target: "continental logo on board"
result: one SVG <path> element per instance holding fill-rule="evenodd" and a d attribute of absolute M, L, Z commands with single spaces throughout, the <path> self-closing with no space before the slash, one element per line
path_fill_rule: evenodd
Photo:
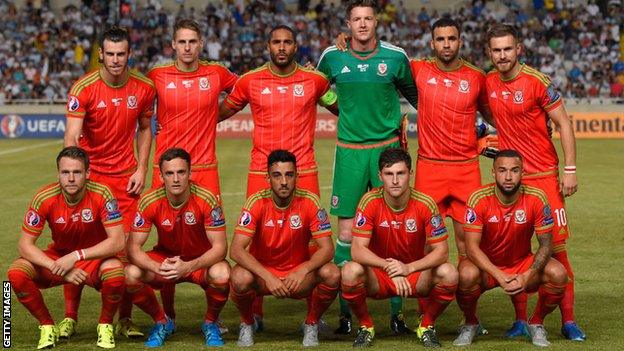
<path fill-rule="evenodd" d="M 572 120 L 572 124 L 574 129 L 576 138 L 624 138 L 624 111 L 622 112 L 572 112 L 569 114 Z M 552 137 L 559 137 L 558 132 L 556 130 Z"/>

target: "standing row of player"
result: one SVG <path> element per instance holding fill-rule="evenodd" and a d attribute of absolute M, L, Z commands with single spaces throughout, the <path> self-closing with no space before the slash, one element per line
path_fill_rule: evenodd
<path fill-rule="evenodd" d="M 153 68 L 146 78 L 128 69 L 128 34 L 123 29 L 113 28 L 105 33 L 100 44 L 103 68 L 80 79 L 71 90 L 68 104 L 66 145 L 81 144 L 92 158 L 91 178 L 108 185 L 118 199 L 128 233 L 145 180 L 151 137 L 149 121 L 153 113 L 153 98 L 157 96 L 159 133 L 156 139 L 156 160 L 170 147 L 184 147 L 191 155 L 193 180 L 220 198 L 220 193 L 214 145 L 217 121 L 227 118 L 250 102 L 255 123 L 252 157 L 248 181 L 248 196 L 267 186 L 263 168 L 270 151 L 279 148 L 291 150 L 299 161 L 300 185 L 318 195 L 318 178 L 313 153 L 314 120 L 317 101 L 336 112 L 336 96 L 329 91 L 329 82 L 336 84 L 340 113 L 331 213 L 340 217 L 335 262 L 340 265 L 350 260 L 352 226 L 358 201 L 367 189 L 379 185 L 377 162 L 381 151 L 398 144 L 400 119 L 397 87 L 414 106 L 418 98 L 419 155 L 416 170 L 416 188 L 434 198 L 444 214 L 453 217 L 460 257 L 466 257 L 461 232 L 467 196 L 480 185 L 474 127 L 476 109 L 488 118 L 492 109 L 503 147 L 518 149 L 526 161 L 526 169 L 535 185 L 545 189 L 556 217 L 555 255 L 565 266 L 571 279 L 572 273 L 564 246 L 568 232 L 562 198 L 557 180 L 558 162 L 546 122 L 546 114 L 560 127 L 566 167 L 563 178 L 563 194 L 569 195 L 576 191 L 574 137 L 559 96 L 546 77 L 517 61 L 520 48 L 513 28 L 497 25 L 488 34 L 489 52 L 497 70 L 487 76 L 457 56 L 461 45 L 459 25 L 444 18 L 433 25 L 432 36 L 433 59 L 409 61 L 402 49 L 375 39 L 376 15 L 370 1 L 353 1 L 347 9 L 347 24 L 352 33 L 347 53 L 329 47 L 320 59 L 319 70 L 327 76 L 302 68 L 293 61 L 297 48 L 293 31 L 287 27 L 277 27 L 269 34 L 268 47 L 272 61 L 239 79 L 221 65 L 200 61 L 198 57 L 203 44 L 200 28 L 193 21 L 181 20 L 174 28 L 172 45 L 178 56 L 173 63 Z M 118 331 L 129 336 L 141 333 L 129 322 L 131 302 L 148 311 L 156 323 L 164 320 L 153 310 L 154 292 L 146 285 L 126 290 L 122 299 Z M 573 318 L 573 284 L 570 278 L 563 303 L 564 334 L 573 339 L 584 339 Z M 67 317 L 61 324 L 61 333 L 68 337 L 74 332 L 80 290 L 66 288 Z M 514 294 L 518 321 L 512 334 L 524 333 L 526 325 L 526 294 Z M 162 291 L 165 313 L 173 319 L 173 284 L 164 284 Z M 133 156 L 134 125 L 140 125 L 137 145 L 138 163 Z M 233 89 L 232 93 L 218 109 L 218 94 Z M 400 301 L 393 305 L 394 315 L 400 315 Z M 154 181 L 158 184 L 158 168 L 155 164 Z M 426 312 L 427 301 L 422 300 L 421 312 Z M 418 329 L 421 337 L 428 328 Z"/>

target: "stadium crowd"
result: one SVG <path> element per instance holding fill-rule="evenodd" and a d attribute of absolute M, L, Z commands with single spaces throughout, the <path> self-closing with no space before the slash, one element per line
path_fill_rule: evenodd
<path fill-rule="evenodd" d="M 91 54 L 96 29 L 117 19 L 120 24 L 131 28 L 133 59 L 129 64 L 143 72 L 156 63 L 170 59 L 173 53 L 170 43 L 170 28 L 177 17 L 192 17 L 205 27 L 204 57 L 220 61 L 236 73 L 244 73 L 269 59 L 265 44 L 266 32 L 274 24 L 292 24 L 299 32 L 299 62 L 316 62 L 322 51 L 340 31 L 345 31 L 342 15 L 344 5 L 323 0 L 311 6 L 309 1 L 300 0 L 297 11 L 291 11 L 284 1 L 213 1 L 203 9 L 185 8 L 182 3 L 177 12 L 167 12 L 159 0 L 148 1 L 145 7 L 138 8 L 133 1 L 123 2 L 119 11 L 110 7 L 108 1 L 84 1 L 81 6 L 68 5 L 59 15 L 54 13 L 46 1 L 29 1 L 19 9 L 12 1 L 0 0 L 0 105 L 16 99 L 64 100 L 72 82 L 95 64 Z M 448 14 L 463 23 L 463 56 L 480 67 L 489 69 L 490 64 L 484 52 L 483 34 L 491 23 L 502 21 L 515 24 L 521 30 L 527 63 L 550 75 L 566 98 L 624 97 L 624 63 L 621 56 L 620 26 L 624 19 L 624 11 L 619 1 L 611 1 L 601 8 L 592 1 L 583 6 L 574 1 L 534 2 L 533 9 L 521 8 L 510 0 L 496 6 L 487 6 L 481 1 L 474 1 L 462 8 L 445 13 L 423 7 L 419 12 L 406 9 L 403 1 L 382 0 L 378 37 L 403 47 L 412 57 L 429 56 L 430 23 L 441 16 Z"/>

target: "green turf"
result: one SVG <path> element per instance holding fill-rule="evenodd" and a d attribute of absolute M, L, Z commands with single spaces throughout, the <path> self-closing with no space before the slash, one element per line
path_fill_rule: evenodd
<path fill-rule="evenodd" d="M 569 250 L 576 277 L 576 318 L 589 336 L 586 343 L 574 343 L 564 340 L 558 332 L 560 318 L 558 310 L 545 321 L 554 350 L 579 350 L 592 349 L 609 350 L 624 349 L 624 333 L 621 320 L 624 284 L 617 270 L 623 265 L 622 253 L 623 243 L 621 234 L 624 199 L 623 160 L 624 140 L 578 140 L 578 173 L 581 191 L 568 201 L 568 215 L 573 235 L 569 242 Z M 30 147 L 51 142 L 47 140 L 1 140 L 0 145 L 0 194 L 0 232 L 4 243 L 0 252 L 0 273 L 6 278 L 6 268 L 17 255 L 16 245 L 22 219 L 28 203 L 38 187 L 55 179 L 54 159 L 61 143 L 14 152 L 16 148 Z M 219 140 L 218 153 L 220 162 L 221 186 L 229 231 L 232 230 L 242 204 L 250 144 L 249 140 Z M 256 349 L 265 350 L 299 349 L 301 337 L 297 329 L 305 314 L 304 302 L 267 298 L 265 306 L 267 332 L 256 334 Z M 512 321 L 513 311 L 509 301 L 499 289 L 487 293 L 481 298 L 479 309 L 481 319 L 491 334 L 480 338 L 471 346 L 470 350 L 511 350 L 533 348 L 527 340 L 508 341 L 501 335 Z M 166 345 L 165 349 L 200 348 L 203 342 L 200 329 L 205 303 L 201 291 L 195 286 L 184 284 L 177 288 L 178 331 Z M 59 344 L 66 349 L 95 349 L 95 330 L 100 304 L 98 294 L 86 288 L 79 314 L 78 335 L 69 342 Z M 38 338 L 37 323 L 17 301 L 13 294 L 12 313 L 12 340 L 14 349 L 35 349 Z M 390 336 L 388 330 L 388 302 L 383 301 L 369 303 L 377 324 L 377 349 L 401 349 L 418 347 L 413 336 L 397 337 Z M 327 205 L 331 183 L 331 166 L 333 162 L 333 140 L 318 140 L 316 146 L 323 202 Z M 440 338 L 445 348 L 453 348 L 451 344 L 461 317 L 454 301 L 436 323 Z M 221 316 L 232 332 L 225 334 L 226 348 L 234 348 L 237 334 L 238 316 L 232 303 L 228 303 Z M 53 315 L 60 321 L 63 311 L 60 287 L 45 291 L 44 295 Z M 350 349 L 353 337 L 332 337 L 322 338 L 320 349 Z M 118 338 L 117 343 L 119 349 L 143 349 L 141 342 Z M 134 320 L 147 332 L 151 322 L 142 312 L 134 310 Z M 406 314 L 410 325 L 415 326 L 415 301 L 408 301 Z M 336 302 L 324 317 L 331 325 L 335 325 L 337 306 Z M 490 160 L 482 159 L 483 178 L 489 180 Z M 532 309 L 535 298 L 529 303 Z M 41 244 L 48 242 L 42 237 Z M 454 250 L 450 250 L 455 261 Z"/>

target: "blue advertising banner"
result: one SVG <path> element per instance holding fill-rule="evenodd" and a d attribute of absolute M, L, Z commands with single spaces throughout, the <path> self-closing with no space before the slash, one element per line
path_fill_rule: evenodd
<path fill-rule="evenodd" d="M 4 115 L 0 115 L 0 139 L 9 138 L 62 138 L 65 131 L 65 116 L 61 114 L 8 114 Z"/>

